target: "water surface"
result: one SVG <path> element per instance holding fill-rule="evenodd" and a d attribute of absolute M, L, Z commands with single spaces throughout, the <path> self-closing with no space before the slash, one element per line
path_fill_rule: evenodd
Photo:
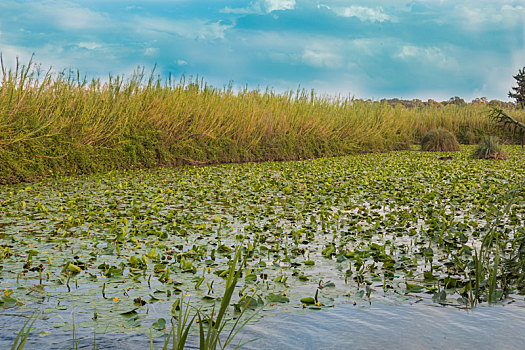
<path fill-rule="evenodd" d="M 481 306 L 473 310 L 463 310 L 450 307 L 441 307 L 424 304 L 412 304 L 389 305 L 381 303 L 373 303 L 367 307 L 347 305 L 338 305 L 333 309 L 314 312 L 310 310 L 299 315 L 294 313 L 282 314 L 266 317 L 252 325 L 247 325 L 242 332 L 243 341 L 259 337 L 261 338 L 246 345 L 245 349 L 423 349 L 525 349 L 525 307 L 514 305 Z"/>

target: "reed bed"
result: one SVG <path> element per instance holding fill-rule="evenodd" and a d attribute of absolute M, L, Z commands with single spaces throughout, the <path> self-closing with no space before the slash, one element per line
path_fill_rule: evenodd
<path fill-rule="evenodd" d="M 215 88 L 198 79 L 163 80 L 140 69 L 128 77 L 110 76 L 108 80 L 82 78 L 78 72 L 45 73 L 31 62 L 8 69 L 1 63 L 2 75 L 0 90 L 0 183 L 27 181 L 56 174 L 75 174 L 128 168 L 233 162 L 290 160 L 364 152 L 379 152 L 409 148 L 411 143 L 417 143 L 429 129 L 440 127 L 453 131 L 461 142 L 471 142 L 492 127 L 486 106 L 478 105 L 407 108 L 399 105 L 394 107 L 384 102 L 358 100 L 350 97 L 332 97 L 301 90 L 279 94 L 271 90 L 245 90 L 234 92 L 231 87 Z M 512 111 L 512 115 L 522 121 L 524 114 Z"/>

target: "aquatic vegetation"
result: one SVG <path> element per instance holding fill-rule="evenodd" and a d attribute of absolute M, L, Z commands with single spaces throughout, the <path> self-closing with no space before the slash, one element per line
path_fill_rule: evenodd
<path fill-rule="evenodd" d="M 494 136 L 486 136 L 482 139 L 481 143 L 477 146 L 472 155 L 474 158 L 485 159 L 497 159 L 502 160 L 507 159 L 507 155 L 503 151 L 502 146 L 500 143 L 498 138 Z"/>
<path fill-rule="evenodd" d="M 126 171 L 55 179 L 0 187 L 0 315 L 25 314 L 39 307 L 45 317 L 38 321 L 71 332 L 70 312 L 75 311 L 76 332 L 86 329 L 97 334 L 117 332 L 141 333 L 180 339 L 190 334 L 202 335 L 207 344 L 219 344 L 218 333 L 228 336 L 229 328 L 256 310 L 294 309 L 303 310 L 330 308 L 339 303 L 362 304 L 379 301 L 436 303 L 466 309 L 481 303 L 498 303 L 504 300 L 523 303 L 525 250 L 524 217 L 524 193 L 518 185 L 523 181 L 525 155 L 518 146 L 503 146 L 509 157 L 506 162 L 488 162 L 470 158 L 473 147 L 465 146 L 447 163 L 437 159 L 444 154 L 413 151 L 370 154 L 292 162 L 270 162 Z M 19 329 L 4 329 L 14 334 Z"/>
<path fill-rule="evenodd" d="M 454 135 L 450 131 L 440 128 L 436 129 L 433 129 L 427 132 L 423 138 L 421 142 L 421 151 L 459 151 L 460 146 Z"/>

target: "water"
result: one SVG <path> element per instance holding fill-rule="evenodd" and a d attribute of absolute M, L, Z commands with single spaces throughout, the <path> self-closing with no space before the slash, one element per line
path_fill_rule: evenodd
<path fill-rule="evenodd" d="M 473 310 L 468 310 L 422 304 L 400 304 L 394 305 L 377 302 L 367 306 L 338 305 L 332 309 L 291 312 L 274 311 L 263 315 L 263 318 L 252 324 L 246 325 L 235 340 L 235 345 L 242 337 L 242 342 L 252 339 L 259 338 L 245 345 L 242 349 L 291 349 L 448 349 L 525 349 L 525 308 L 521 305 L 514 304 L 478 307 Z M 149 337 L 144 334 L 131 334 L 112 333 L 108 334 L 96 334 L 96 343 L 99 349 L 149 349 Z M 54 329 L 51 334 L 44 336 L 40 333 L 46 328 L 43 324 L 37 325 L 38 330 L 31 334 L 25 349 L 66 349 L 72 345 L 72 333 Z M 93 331 L 83 328 L 76 329 L 80 349 L 93 349 Z M 14 333 L 0 332 L 0 349 L 10 348 L 14 339 Z M 0 316 L 0 329 L 5 329 L 6 321 L 23 324 L 24 319 L 19 317 L 8 317 Z M 155 349 L 162 349 L 163 337 L 153 340 Z M 192 336 L 192 344 L 187 348 L 198 348 L 196 336 Z"/>
<path fill-rule="evenodd" d="M 258 337 L 262 338 L 246 345 L 245 349 L 433 349 L 525 349 L 525 307 L 512 305 L 488 307 L 479 307 L 473 310 L 464 310 L 448 307 L 441 307 L 419 304 L 391 305 L 376 303 L 368 307 L 357 307 L 350 305 L 340 305 L 331 310 L 309 311 L 302 314 L 278 314 L 271 317 L 265 317 L 255 324 L 246 326 L 241 333 L 243 341 Z"/>

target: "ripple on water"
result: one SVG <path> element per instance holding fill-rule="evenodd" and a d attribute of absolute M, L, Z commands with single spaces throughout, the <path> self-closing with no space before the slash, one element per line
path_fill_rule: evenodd
<path fill-rule="evenodd" d="M 340 305 L 333 309 L 302 314 L 277 314 L 272 317 L 267 317 L 252 325 L 248 325 L 240 332 L 244 340 L 262 337 L 246 345 L 246 349 L 401 349 L 441 349 L 445 348 L 456 349 L 525 349 L 525 338 L 522 333 L 525 328 L 525 308 L 511 305 L 490 307 L 479 307 L 473 310 L 463 310 L 447 307 L 434 307 L 426 305 L 391 305 L 375 303 L 368 308 L 358 308 L 351 305 Z"/>
<path fill-rule="evenodd" d="M 253 342 L 247 344 L 243 349 L 302 349 L 448 349 L 525 349 L 525 337 L 522 332 L 525 327 L 525 308 L 515 305 L 482 306 L 472 310 L 462 310 L 451 307 L 439 307 L 423 304 L 403 304 L 395 305 L 377 302 L 367 307 L 358 307 L 348 304 L 339 305 L 334 308 L 319 311 L 307 310 L 299 312 L 281 312 L 277 311 L 242 329 L 234 344 L 256 338 Z M 48 325 L 36 322 L 36 331 L 31 334 L 26 345 L 26 349 L 64 349 L 72 345 L 72 333 L 53 329 L 53 334 L 42 337 L 39 333 L 43 330 L 51 330 Z M 130 334 L 109 333 L 96 335 L 96 343 L 99 349 L 149 349 L 150 338 L 144 334 Z M 93 349 L 93 331 L 85 328 L 77 328 L 78 346 L 82 349 Z M 0 317 L 0 329 L 20 329 L 25 321 L 23 317 Z M 10 348 L 16 336 L 14 332 L 0 332 L 0 348 Z M 153 339 L 154 349 L 162 349 L 164 338 Z M 193 334 L 188 349 L 198 348 L 198 338 Z"/>

